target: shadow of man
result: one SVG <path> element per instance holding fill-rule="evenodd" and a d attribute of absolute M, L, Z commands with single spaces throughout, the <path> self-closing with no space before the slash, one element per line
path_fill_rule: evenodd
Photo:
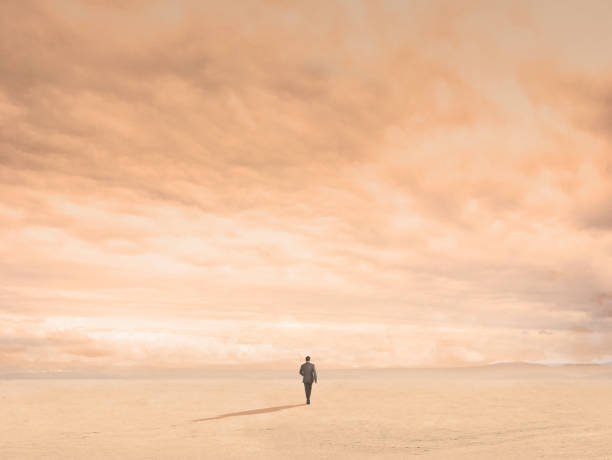
<path fill-rule="evenodd" d="M 245 411 L 222 414 L 216 416 L 204 418 L 196 419 L 192 420 L 192 422 L 198 422 L 238 416 L 252 415 L 266 413 L 274 412 L 287 409 L 307 405 L 305 404 L 296 404 L 290 405 L 277 406 L 265 408 L 250 410 Z"/>

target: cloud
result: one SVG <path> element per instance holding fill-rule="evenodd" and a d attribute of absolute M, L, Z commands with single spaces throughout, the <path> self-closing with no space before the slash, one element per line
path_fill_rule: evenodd
<path fill-rule="evenodd" d="M 439 365 L 507 360 L 598 360 L 602 352 L 584 334 L 608 341 L 612 271 L 609 208 L 612 185 L 610 158 L 610 65 L 603 45 L 612 39 L 606 19 L 606 5 L 594 2 L 579 13 L 573 5 L 470 2 L 459 10 L 448 2 L 364 4 L 333 2 L 303 4 L 246 2 L 239 7 L 215 2 L 133 2 L 118 4 L 64 1 L 51 6 L 44 2 L 9 2 L 0 23 L 0 138 L 0 312 L 45 323 L 55 318 L 130 318 L 131 332 L 112 340 L 112 326 L 98 333 L 94 323 L 56 336 L 31 337 L 25 329 L 2 337 L 6 354 L 27 356 L 33 366 L 150 362 L 161 367 L 185 360 L 194 363 L 292 359 L 306 343 L 281 332 L 282 315 L 289 315 L 310 331 L 329 325 L 328 338 L 318 350 L 326 364 L 402 364 L 410 354 L 415 365 Z M 152 332 L 141 323 L 150 318 L 170 324 L 181 317 L 219 321 L 223 331 L 265 322 L 244 342 L 224 336 L 193 340 L 181 328 Z M 530 337 L 522 349 L 517 344 L 522 330 Z M 172 349 L 162 344 L 169 336 L 177 345 Z"/>
<path fill-rule="evenodd" d="M 408 366 L 418 367 L 451 366 L 513 360 L 518 352 L 526 360 L 536 362 L 550 362 L 551 357 L 563 362 L 579 359 L 591 362 L 603 362 L 610 345 L 609 337 L 592 331 L 583 331 L 579 334 L 566 331 L 544 331 L 504 328 L 419 326 L 378 323 L 305 323 L 286 318 L 279 321 L 263 321 L 254 319 L 167 321 L 102 317 L 56 317 L 34 323 L 22 317 L 4 315 L 2 335 L 0 342 L 0 361 L 5 371 L 32 371 L 41 370 L 98 372 L 111 370 L 122 372 L 131 368 L 160 369 L 169 368 L 194 369 L 218 366 L 269 364 L 291 366 L 306 353 L 312 355 L 321 367 L 373 367 Z M 301 337 L 304 333 L 311 337 L 306 344 Z"/>

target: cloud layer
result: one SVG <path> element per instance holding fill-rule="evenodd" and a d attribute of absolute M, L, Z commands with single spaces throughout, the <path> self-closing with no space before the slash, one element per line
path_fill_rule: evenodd
<path fill-rule="evenodd" d="M 251 362 L 290 363 L 307 353 L 329 366 L 457 365 L 505 360 L 607 362 L 612 334 L 612 104 L 611 13 L 606 2 L 569 3 L 411 2 L 245 2 L 235 6 L 224 2 L 32 2 L 6 2 L 0 25 L 0 368 L 42 369 L 144 365 L 169 367 Z"/>

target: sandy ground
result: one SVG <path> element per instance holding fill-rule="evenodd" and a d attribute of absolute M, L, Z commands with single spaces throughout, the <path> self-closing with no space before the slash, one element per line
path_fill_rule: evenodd
<path fill-rule="evenodd" d="M 532 373 L 507 370 L 497 373 L 473 371 L 456 374 L 403 372 L 329 373 L 320 370 L 320 382 L 313 386 L 312 405 L 303 405 L 303 387 L 298 378 L 232 378 L 228 377 L 178 380 L 0 380 L 0 456 L 3 460 L 52 459 L 254 459 L 321 458 L 338 459 L 385 458 L 486 459 L 612 459 L 612 378 L 609 373 L 579 371 L 568 374 L 555 370 Z"/>

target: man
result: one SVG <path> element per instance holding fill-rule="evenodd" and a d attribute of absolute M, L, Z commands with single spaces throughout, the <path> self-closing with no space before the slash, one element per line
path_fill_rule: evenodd
<path fill-rule="evenodd" d="M 310 397 L 312 386 L 313 381 L 317 384 L 317 376 L 315 367 L 313 363 L 310 363 L 310 355 L 305 357 L 306 362 L 301 365 L 299 372 L 303 377 L 303 381 L 307 400 L 306 404 L 310 404 Z"/>

